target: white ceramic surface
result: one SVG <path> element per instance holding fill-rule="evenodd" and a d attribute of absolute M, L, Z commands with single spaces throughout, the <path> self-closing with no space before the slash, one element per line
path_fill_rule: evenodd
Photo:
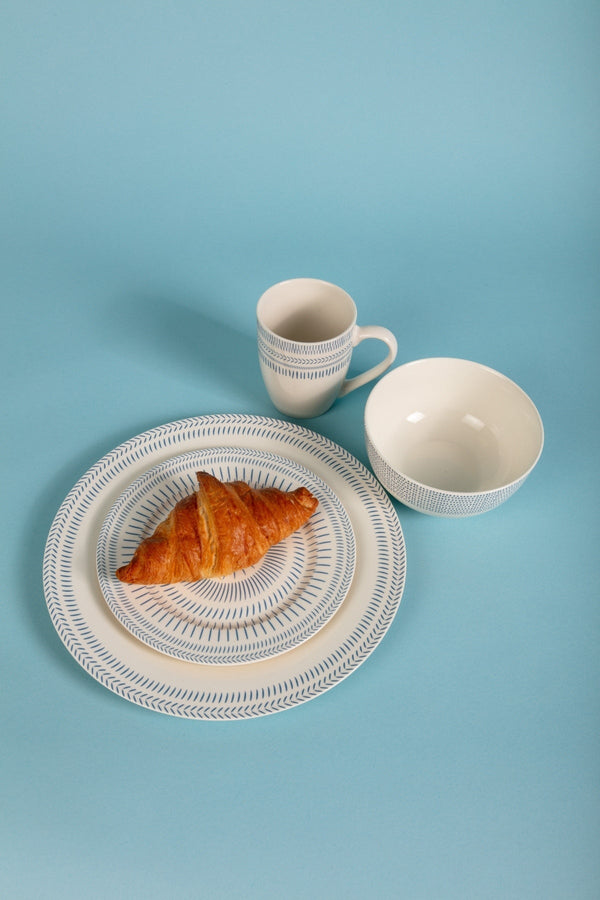
<path fill-rule="evenodd" d="M 318 279 L 299 278 L 285 281 L 272 286 L 260 298 L 257 305 L 257 332 L 259 363 L 266 388 L 273 403 L 283 413 L 299 418 L 318 416 L 330 408 L 337 397 L 344 395 L 382 374 L 394 361 L 397 351 L 397 340 L 389 330 L 380 326 L 358 326 L 356 306 L 352 298 L 340 287 Z M 383 341 L 388 347 L 387 355 L 381 363 L 350 379 L 346 378 L 354 346 L 369 337 Z"/>
<path fill-rule="evenodd" d="M 369 458 L 375 474 L 390 493 L 406 505 L 424 513 L 449 517 L 469 516 L 493 509 L 510 497 L 523 483 L 536 464 L 542 451 L 544 436 L 542 420 L 532 401 L 518 385 L 497 371 L 475 362 L 450 358 L 434 358 L 415 361 L 395 368 L 374 387 L 365 406 L 365 439 Z"/>
<path fill-rule="evenodd" d="M 332 617 L 346 596 L 355 567 L 355 542 L 349 519 L 337 496 L 307 468 L 281 456 L 256 450 L 225 447 L 194 451 L 176 456 L 149 469 L 124 491 L 110 511 L 100 533 L 97 555 L 98 580 L 106 600 L 117 619 L 135 636 L 157 650 L 177 658 L 201 663 L 230 665 L 262 660 L 289 650 L 311 637 Z M 254 487 L 273 487 L 288 491 L 304 485 L 320 502 L 309 521 L 285 540 L 272 547 L 258 563 L 227 577 L 166 585 L 132 585 L 119 582 L 114 571 L 129 560 L 141 540 L 149 536 L 180 499 L 197 491 L 196 471 L 208 471 L 222 481 L 242 480 Z"/>
<path fill-rule="evenodd" d="M 328 439 L 294 423 L 264 417 L 229 414 L 192 418 L 164 425 L 134 437 L 103 457 L 79 479 L 59 508 L 46 543 L 43 572 L 44 589 L 51 620 L 68 651 L 92 677 L 124 699 L 155 711 L 186 718 L 222 721 L 257 717 L 288 709 L 319 696 L 356 670 L 378 646 L 394 619 L 404 590 L 406 558 L 402 529 L 393 505 L 377 480 L 355 457 Z M 205 665 L 172 658 L 153 649 L 132 636 L 113 615 L 103 597 L 96 571 L 96 551 L 99 532 L 113 503 L 132 482 L 150 468 L 180 453 L 223 446 L 264 451 L 287 457 L 320 477 L 338 497 L 349 517 L 356 540 L 356 566 L 350 589 L 336 614 L 313 637 L 285 653 L 266 660 L 238 665 Z"/>

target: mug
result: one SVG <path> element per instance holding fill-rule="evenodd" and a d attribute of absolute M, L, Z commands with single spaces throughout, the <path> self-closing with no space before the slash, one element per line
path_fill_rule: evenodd
<path fill-rule="evenodd" d="M 334 284 L 314 278 L 296 278 L 273 285 L 260 297 L 257 307 L 257 334 L 260 368 L 267 391 L 274 405 L 284 414 L 299 418 L 316 417 L 329 409 L 337 397 L 343 396 L 377 377 L 391 365 L 397 355 L 397 342 L 390 330 L 380 326 L 358 326 L 356 305 L 348 293 Z M 387 345 L 388 352 L 385 360 L 351 379 L 346 378 L 354 346 L 368 338 L 379 339 Z"/>

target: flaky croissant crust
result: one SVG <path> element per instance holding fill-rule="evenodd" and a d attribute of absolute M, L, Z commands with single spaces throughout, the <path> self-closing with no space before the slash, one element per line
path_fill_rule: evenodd
<path fill-rule="evenodd" d="M 292 534 L 308 520 L 318 505 L 318 500 L 304 486 L 288 493 L 275 488 L 252 488 L 243 481 L 222 482 L 206 472 L 197 472 L 198 490 L 193 494 L 180 500 L 151 536 L 140 543 L 131 561 L 117 570 L 116 575 L 123 582 L 135 584 L 163 584 L 225 576 L 254 564 L 275 544 Z"/>

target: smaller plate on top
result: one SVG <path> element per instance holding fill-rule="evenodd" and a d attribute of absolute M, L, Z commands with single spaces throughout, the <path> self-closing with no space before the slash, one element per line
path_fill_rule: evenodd
<path fill-rule="evenodd" d="M 334 492 L 311 471 L 287 458 L 258 450 L 234 448 L 212 448 L 184 453 L 156 465 L 136 479 L 113 504 L 101 529 L 97 547 L 97 571 L 102 593 L 113 614 L 130 633 L 159 652 L 185 661 L 213 665 L 234 665 L 260 661 L 282 653 L 309 639 L 332 618 L 347 594 L 353 576 L 356 556 L 354 535 L 348 515 Z M 287 492 L 303 485 L 316 496 L 320 504 L 306 524 L 271 549 L 257 564 L 226 577 L 164 585 L 133 585 L 121 583 L 115 575 L 117 568 L 129 561 L 141 540 L 151 535 L 177 502 L 197 489 L 196 471 L 206 470 L 223 482 L 242 480 L 254 487 L 275 487 Z"/>

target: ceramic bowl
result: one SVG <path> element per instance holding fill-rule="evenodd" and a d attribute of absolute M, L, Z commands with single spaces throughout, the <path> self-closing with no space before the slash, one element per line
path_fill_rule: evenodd
<path fill-rule="evenodd" d="M 506 376 L 481 364 L 461 359 L 431 357 L 399 366 L 382 378 L 370 393 L 365 410 L 365 440 L 370 463 L 378 479 L 391 494 L 407 506 L 427 514 L 446 517 L 464 517 L 486 512 L 500 505 L 521 486 L 536 464 L 542 451 L 544 435 L 541 417 L 528 395 Z"/>

